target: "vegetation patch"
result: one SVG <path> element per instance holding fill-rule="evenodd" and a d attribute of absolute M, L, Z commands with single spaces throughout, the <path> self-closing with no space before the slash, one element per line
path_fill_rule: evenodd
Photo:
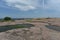
<path fill-rule="evenodd" d="M 30 19 L 28 20 L 25 21 L 27 22 L 32 22 L 32 20 Z"/>
<path fill-rule="evenodd" d="M 36 20 L 41 20 L 41 18 L 37 18 Z"/>

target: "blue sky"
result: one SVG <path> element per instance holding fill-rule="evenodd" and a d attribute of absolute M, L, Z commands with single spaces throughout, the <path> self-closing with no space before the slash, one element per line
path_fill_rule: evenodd
<path fill-rule="evenodd" d="M 34 18 L 47 17 L 60 17 L 60 0 L 0 0 L 0 18 L 6 17 L 7 16 L 15 18 Z"/>

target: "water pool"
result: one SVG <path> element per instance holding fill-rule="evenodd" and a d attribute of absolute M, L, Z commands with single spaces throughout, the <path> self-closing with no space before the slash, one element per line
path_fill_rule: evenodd
<path fill-rule="evenodd" d="M 0 26 L 0 32 L 2 32 L 13 29 L 22 28 L 27 28 L 34 27 L 34 25 L 30 24 L 17 24 L 15 25 L 10 25 Z"/>

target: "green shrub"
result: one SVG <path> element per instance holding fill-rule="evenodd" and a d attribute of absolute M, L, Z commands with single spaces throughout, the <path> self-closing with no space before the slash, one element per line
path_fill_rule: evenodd
<path fill-rule="evenodd" d="M 7 21 L 12 20 L 10 17 L 5 17 L 4 20 Z"/>

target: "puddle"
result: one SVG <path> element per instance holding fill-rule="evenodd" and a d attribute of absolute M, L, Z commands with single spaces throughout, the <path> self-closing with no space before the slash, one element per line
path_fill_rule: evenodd
<path fill-rule="evenodd" d="M 17 25 L 12 25 L 0 26 L 0 32 L 3 32 L 9 30 L 20 28 L 27 28 L 34 27 L 34 25 L 30 24 L 15 24 Z"/>
<path fill-rule="evenodd" d="M 44 26 L 46 27 L 53 30 L 58 31 L 60 32 L 60 26 L 48 25 Z"/>

